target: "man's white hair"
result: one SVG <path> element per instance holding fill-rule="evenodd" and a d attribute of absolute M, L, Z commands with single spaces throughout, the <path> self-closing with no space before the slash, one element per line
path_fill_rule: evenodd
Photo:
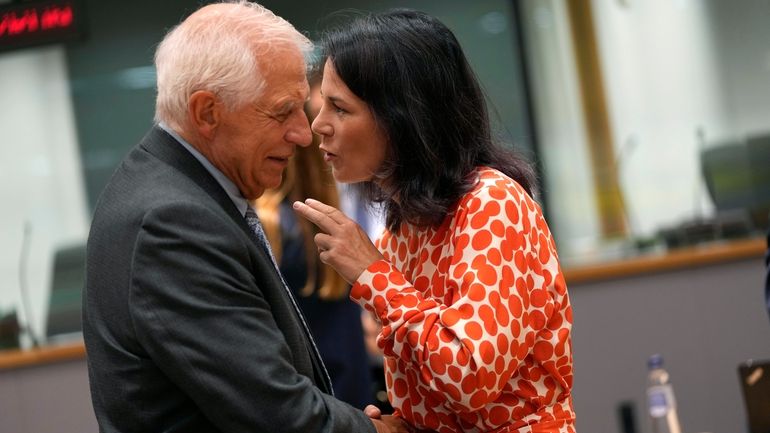
<path fill-rule="evenodd" d="M 155 120 L 173 127 L 185 126 L 188 98 L 197 90 L 207 90 L 216 94 L 228 109 L 235 109 L 258 99 L 266 84 L 261 72 L 268 63 L 277 60 L 271 56 L 276 48 L 296 47 L 305 55 L 313 50 L 312 42 L 285 20 L 258 4 L 242 0 L 207 6 L 194 13 L 168 33 L 158 47 L 155 54 L 155 62 L 157 74 L 157 92 Z"/>

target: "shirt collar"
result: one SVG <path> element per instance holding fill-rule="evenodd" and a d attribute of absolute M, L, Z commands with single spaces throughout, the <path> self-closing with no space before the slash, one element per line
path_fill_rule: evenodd
<path fill-rule="evenodd" d="M 245 199 L 235 184 L 216 167 L 201 153 L 175 131 L 161 122 L 158 126 L 172 136 L 203 165 L 206 170 L 213 176 L 222 187 L 233 202 L 240 213 L 245 216 L 246 211 L 250 206 L 249 202 Z"/>

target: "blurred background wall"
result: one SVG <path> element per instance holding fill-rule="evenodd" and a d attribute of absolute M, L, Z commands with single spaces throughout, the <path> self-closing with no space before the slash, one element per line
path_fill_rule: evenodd
<path fill-rule="evenodd" d="M 439 17 L 455 31 L 488 94 L 500 137 L 526 154 L 538 167 L 542 187 L 537 199 L 543 204 L 567 271 L 652 254 L 662 257 L 682 246 L 706 248 L 740 238 L 757 237 L 767 225 L 770 155 L 761 152 L 770 132 L 770 13 L 770 3 L 764 0 L 409 0 L 325 1 L 275 0 L 262 3 L 314 38 L 325 28 L 365 10 L 381 10 L 396 6 L 416 7 Z M 0 198 L 0 316 L 15 311 L 26 331 L 20 343 L 26 347 L 47 334 L 57 251 L 70 250 L 84 242 L 94 203 L 116 165 L 152 124 L 155 74 L 151 55 L 165 32 L 198 6 L 198 1 L 180 0 L 123 2 L 88 0 L 79 2 L 86 19 L 83 39 L 0 52 Z M 606 280 L 569 282 L 575 308 L 576 402 L 579 429 L 594 432 L 618 432 L 617 404 L 629 400 L 643 414 L 644 359 L 652 352 L 665 351 L 677 381 L 685 430 L 718 433 L 741 430 L 742 410 L 734 364 L 748 357 L 770 357 L 767 336 L 770 329 L 761 306 L 762 263 L 757 257 L 730 264 Z M 36 3 L 0 0 L 0 7 Z"/>

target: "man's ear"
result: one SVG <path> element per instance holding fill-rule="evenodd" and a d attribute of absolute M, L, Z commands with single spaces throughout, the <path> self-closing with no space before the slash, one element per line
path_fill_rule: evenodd
<path fill-rule="evenodd" d="M 188 100 L 188 118 L 191 125 L 197 133 L 208 140 L 213 139 L 216 130 L 219 124 L 220 120 L 222 106 L 219 102 L 215 94 L 209 91 L 200 90 L 193 93 Z"/>

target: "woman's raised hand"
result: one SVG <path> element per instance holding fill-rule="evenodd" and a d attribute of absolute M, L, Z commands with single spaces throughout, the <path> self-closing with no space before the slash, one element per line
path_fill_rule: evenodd
<path fill-rule="evenodd" d="M 349 283 L 354 283 L 367 267 L 383 257 L 359 225 L 339 210 L 313 199 L 307 199 L 304 203 L 299 201 L 292 203 L 296 212 L 320 228 L 322 232 L 317 234 L 314 239 L 319 251 L 319 256 L 322 262 L 331 266 Z"/>

